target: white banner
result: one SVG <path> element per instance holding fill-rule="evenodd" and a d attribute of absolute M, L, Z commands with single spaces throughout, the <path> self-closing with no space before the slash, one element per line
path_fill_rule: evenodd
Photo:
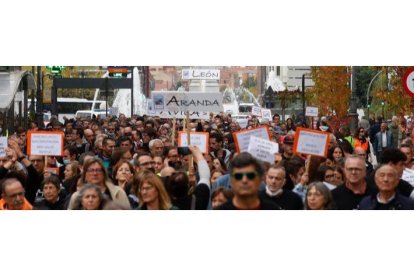
<path fill-rule="evenodd" d="M 7 137 L 2 137 L 4 136 L 0 137 L 0 157 L 6 157 L 6 149 L 8 145 L 8 142 Z"/>
<path fill-rule="evenodd" d="M 279 152 L 279 146 L 277 143 L 263 139 L 253 136 L 251 136 L 248 148 L 248 152 L 258 159 L 272 164 L 275 162 L 275 158 L 274 154 Z"/>
<path fill-rule="evenodd" d="M 62 156 L 64 143 L 64 137 L 63 132 L 47 132 L 45 131 L 31 132 L 29 130 L 28 135 L 28 150 L 27 148 L 28 155 L 57 156 Z"/>
<path fill-rule="evenodd" d="M 156 116 L 156 112 L 154 108 L 154 105 L 152 99 L 147 99 L 147 115 L 152 116 Z"/>
<path fill-rule="evenodd" d="M 308 106 L 307 108 L 306 106 L 305 115 L 305 116 L 312 117 L 318 117 L 318 108 L 316 107 L 312 107 Z"/>
<path fill-rule="evenodd" d="M 270 139 L 269 133 L 267 127 L 263 126 L 264 127 L 260 127 L 253 129 L 236 132 L 233 133 L 233 136 L 238 152 L 243 152 L 248 150 L 249 145 L 251 136 L 255 136 L 269 141 Z"/>
<path fill-rule="evenodd" d="M 183 69 L 182 72 L 182 79 L 185 80 L 220 80 L 220 70 L 210 69 Z"/>
<path fill-rule="evenodd" d="M 151 116 L 158 116 L 161 118 L 170 118 L 185 119 L 186 117 L 186 112 L 180 111 L 181 112 L 163 111 L 156 111 L 154 115 Z M 210 113 L 208 112 L 190 112 L 190 119 L 196 119 L 209 120 L 210 118 Z"/>
<path fill-rule="evenodd" d="M 413 170 L 406 168 L 405 168 L 403 172 L 403 174 L 401 178 L 406 181 L 410 183 L 413 187 L 414 185 L 414 170 Z"/>
<path fill-rule="evenodd" d="M 199 111 L 210 112 L 223 112 L 223 105 L 222 103 L 223 97 L 221 93 L 211 92 L 196 92 L 156 91 L 152 91 L 152 98 L 154 105 L 154 109 L 157 111 L 173 111 L 177 112 L 182 111 L 194 111 L 201 112 Z"/>
<path fill-rule="evenodd" d="M 267 120 L 272 121 L 272 119 L 271 110 L 269 109 L 261 109 L 261 113 L 262 119 L 269 119 Z"/>
<path fill-rule="evenodd" d="M 260 116 L 258 117 L 262 116 L 262 112 L 260 107 L 254 106 L 252 108 L 251 115 L 256 116 Z"/>
<path fill-rule="evenodd" d="M 326 157 L 328 149 L 329 141 L 329 133 L 301 128 L 297 128 L 295 137 L 295 141 L 293 149 L 294 152 L 299 153 L 313 155 L 322 157 Z"/>
<path fill-rule="evenodd" d="M 206 153 L 206 155 L 209 151 L 209 146 L 208 148 L 209 140 L 209 133 L 207 132 L 190 132 L 190 144 L 199 147 L 202 153 Z M 178 146 L 181 147 L 186 147 L 188 146 L 187 139 L 187 133 L 185 132 L 179 132 L 178 141 Z"/>

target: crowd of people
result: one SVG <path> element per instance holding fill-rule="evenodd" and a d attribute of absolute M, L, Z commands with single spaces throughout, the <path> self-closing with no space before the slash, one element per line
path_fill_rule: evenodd
<path fill-rule="evenodd" d="M 379 117 L 375 123 L 362 119 L 352 135 L 348 124 L 333 130 L 327 118 L 323 116 L 317 125 L 319 130 L 329 132 L 329 150 L 326 158 L 305 156 L 293 152 L 296 127 L 307 127 L 303 122 L 294 123 L 291 118 L 282 123 L 279 115 L 275 114 L 272 121 L 250 117 L 245 130 L 264 125 L 268 127 L 271 140 L 280 144 L 279 152 L 274 154 L 275 160 L 273 164 L 261 161 L 248 152 L 237 152 L 232 133 L 242 130 L 238 121 L 227 114 L 220 113 L 216 115 L 211 114 L 209 120 L 192 119 L 185 126 L 185 121 L 133 115 L 130 119 L 123 115 L 117 117 L 66 120 L 63 124 L 54 117 L 44 129 L 64 132 L 64 150 L 61 156 L 27 155 L 27 141 L 28 131 L 40 130 L 37 122 L 32 122 L 29 129 L 18 128 L 15 134 L 9 136 L 5 157 L 0 157 L 0 169 L 1 189 L 0 210 L 208 210 L 291 210 L 414 209 L 414 183 L 410 177 L 413 166 L 413 145 L 410 131 L 403 116 L 394 118 L 390 126 Z M 192 131 L 209 132 L 209 152 L 204 154 L 198 146 L 188 145 L 189 152 L 185 154 L 177 144 L 177 132 L 188 128 Z"/>

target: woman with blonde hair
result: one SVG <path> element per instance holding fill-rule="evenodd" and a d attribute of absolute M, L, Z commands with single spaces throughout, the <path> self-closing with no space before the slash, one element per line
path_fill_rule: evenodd
<path fill-rule="evenodd" d="M 172 205 L 171 201 L 162 181 L 158 176 L 151 172 L 147 171 L 141 171 L 134 179 L 134 188 L 138 191 L 137 196 L 139 200 L 138 210 L 169 210 L 178 209 Z"/>
<path fill-rule="evenodd" d="M 85 162 L 83 171 L 80 179 L 81 185 L 90 184 L 94 184 L 100 187 L 102 192 L 108 196 L 108 197 L 122 208 L 125 209 L 131 209 L 128 198 L 124 190 L 118 186 L 114 185 L 109 178 L 106 170 L 101 159 L 95 157 L 90 159 Z M 75 199 L 78 195 L 79 192 L 75 192 L 71 197 L 68 209 L 72 209 Z"/>

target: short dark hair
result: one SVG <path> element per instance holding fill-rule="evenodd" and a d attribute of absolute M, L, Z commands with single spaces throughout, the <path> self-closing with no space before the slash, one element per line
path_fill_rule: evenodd
<path fill-rule="evenodd" d="M 42 181 L 41 186 L 42 191 L 44 186 L 44 185 L 48 184 L 52 184 L 59 190 L 61 189 L 61 185 L 60 180 L 57 176 L 53 175 L 52 175 L 48 177 L 47 177 Z"/>
<path fill-rule="evenodd" d="M 108 140 L 114 141 L 115 143 L 115 139 L 114 139 L 110 137 L 105 137 L 102 142 L 102 146 L 106 146 L 108 144 Z"/>
<path fill-rule="evenodd" d="M 242 152 L 232 159 L 229 166 L 230 174 L 232 174 L 234 170 L 234 168 L 242 168 L 250 165 L 254 165 L 256 171 L 261 177 L 264 173 L 263 164 L 249 153 L 247 152 Z"/>
<path fill-rule="evenodd" d="M 217 143 L 223 142 L 223 136 L 219 133 L 215 132 L 217 133 L 211 133 L 209 137 L 211 140 L 211 138 L 215 138 Z"/>
<path fill-rule="evenodd" d="M 68 145 L 64 147 L 64 150 L 68 150 L 70 155 L 70 156 L 75 155 L 76 155 L 77 158 L 78 152 L 77 147 L 73 145 Z"/>
<path fill-rule="evenodd" d="M 131 145 L 133 144 L 132 139 L 130 137 L 126 136 L 120 136 L 117 141 L 116 146 L 119 147 L 120 147 L 121 143 L 127 141 L 129 141 Z"/>
<path fill-rule="evenodd" d="M 387 149 L 383 150 L 380 156 L 380 164 L 387 164 L 391 162 L 392 164 L 396 164 L 401 161 L 405 162 L 407 159 L 406 155 L 398 149 L 390 148 L 392 149 Z"/>

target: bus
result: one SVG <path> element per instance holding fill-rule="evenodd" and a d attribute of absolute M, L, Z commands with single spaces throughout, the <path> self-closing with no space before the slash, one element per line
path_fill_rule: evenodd
<path fill-rule="evenodd" d="M 67 119 L 75 118 L 75 115 L 78 110 L 89 110 L 91 111 L 99 109 L 105 109 L 105 101 L 98 101 L 89 100 L 81 98 L 69 98 L 57 97 L 57 110 L 59 115 L 57 119 L 61 122 L 64 122 L 64 117 L 69 118 Z M 43 109 L 50 111 L 51 109 L 51 103 L 43 103 Z"/>

